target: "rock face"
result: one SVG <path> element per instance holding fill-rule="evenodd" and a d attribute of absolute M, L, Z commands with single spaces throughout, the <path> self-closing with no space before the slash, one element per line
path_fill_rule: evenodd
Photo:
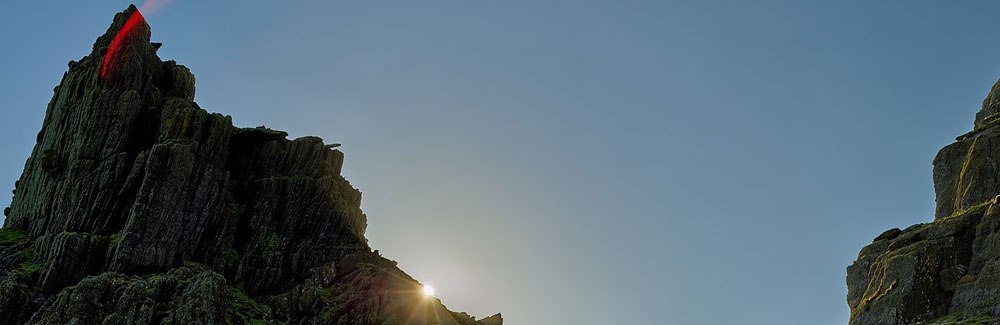
<path fill-rule="evenodd" d="M 855 262 L 847 268 L 848 304 L 851 309 L 850 324 L 957 324 L 1000 324 L 1000 197 L 1000 92 L 1000 81 L 993 87 L 975 118 L 974 129 L 940 151 L 934 160 L 933 177 L 936 199 L 935 221 L 929 223 L 913 225 L 903 230 L 892 229 L 875 238 L 873 243 L 863 248 Z"/>
<path fill-rule="evenodd" d="M 45 120 L 34 149 L 17 184 L 0 237 L 0 324 L 28 323 L 131 324 L 159 323 L 204 324 L 239 323 L 386 324 L 503 324 L 499 314 L 480 320 L 447 310 L 436 298 L 423 296 L 420 284 L 366 245 L 366 217 L 360 209 L 361 193 L 340 175 L 344 154 L 315 136 L 286 140 L 287 133 L 263 128 L 234 128 L 230 117 L 204 111 L 194 101 L 194 77 L 186 67 L 156 57 L 157 44 L 150 43 L 150 29 L 133 5 L 115 16 L 113 25 L 96 42 L 90 54 L 70 65 L 46 110 Z"/>

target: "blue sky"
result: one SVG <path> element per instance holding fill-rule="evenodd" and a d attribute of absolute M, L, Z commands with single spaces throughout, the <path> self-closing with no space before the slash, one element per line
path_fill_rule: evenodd
<path fill-rule="evenodd" d="M 370 244 L 414 277 L 432 285 L 447 306 L 482 317 L 501 311 L 509 324 L 843 324 L 847 322 L 845 270 L 860 249 L 884 230 L 933 220 L 931 161 L 938 150 L 972 128 L 973 115 L 1000 73 L 1000 42 L 995 42 L 995 13 L 1000 5 L 982 0 L 955 4 L 937 1 L 753 1 L 566 1 L 526 2 L 498 1 L 319 1 L 269 2 L 177 0 L 147 15 L 162 56 L 190 67 L 197 77 L 197 102 L 207 110 L 231 115 L 239 126 L 266 125 L 297 136 L 316 135 L 343 144 L 346 177 L 363 192 Z M 47 103 L 69 60 L 80 59 L 127 1 L 48 2 L 10 1 L 0 3 L 0 110 L 0 152 L 0 187 L 12 188 L 34 143 Z"/>

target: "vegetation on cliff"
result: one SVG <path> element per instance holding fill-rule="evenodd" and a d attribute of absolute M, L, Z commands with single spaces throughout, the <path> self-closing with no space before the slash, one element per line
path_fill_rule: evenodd
<path fill-rule="evenodd" d="M 157 46 L 149 42 L 149 26 L 140 18 L 124 36 L 115 37 L 137 9 L 133 6 L 115 16 L 114 24 L 97 40 L 90 55 L 72 63 L 55 91 L 34 149 L 17 184 L 0 237 L 0 323 L 215 324 L 225 323 L 410 324 L 502 324 L 499 314 L 482 320 L 447 310 L 438 299 L 423 294 L 419 283 L 369 247 L 364 236 L 368 218 L 360 210 L 361 193 L 340 175 L 344 154 L 315 136 L 289 140 L 286 133 L 265 128 L 236 128 L 230 117 L 207 112 L 194 103 L 194 77 L 186 67 L 156 57 Z M 115 59 L 105 58 L 112 40 L 118 42 Z"/>
<path fill-rule="evenodd" d="M 855 262 L 847 268 L 848 304 L 851 309 L 850 324 L 1000 324 L 1000 212 L 1000 167 L 996 162 L 1000 160 L 1000 112 L 1000 82 L 998 82 L 984 101 L 983 107 L 977 115 L 973 131 L 958 137 L 956 142 L 943 148 L 934 159 L 934 184 L 937 204 L 934 222 L 914 225 L 903 230 L 891 229 L 876 237 L 873 243 L 863 248 Z"/>

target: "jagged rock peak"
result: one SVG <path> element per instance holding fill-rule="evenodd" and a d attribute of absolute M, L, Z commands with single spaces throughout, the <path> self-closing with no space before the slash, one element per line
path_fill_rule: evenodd
<path fill-rule="evenodd" d="M 344 154 L 316 136 L 287 140 L 287 133 L 265 128 L 237 128 L 230 117 L 208 112 L 194 102 L 194 76 L 186 67 L 158 58 L 148 25 L 134 6 L 129 6 L 97 40 L 91 53 L 70 65 L 46 110 L 43 124 L 14 193 L 0 237 L 0 323 L 228 323 L 267 322 L 367 324 L 503 324 L 499 314 L 481 320 L 448 310 L 436 299 L 424 296 L 419 283 L 368 246 L 365 234 L 367 218 L 360 208 L 361 193 L 340 175 Z"/>

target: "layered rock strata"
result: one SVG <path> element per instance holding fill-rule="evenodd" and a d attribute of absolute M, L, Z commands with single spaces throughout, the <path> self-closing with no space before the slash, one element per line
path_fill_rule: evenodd
<path fill-rule="evenodd" d="M 315 136 L 289 140 L 284 132 L 263 128 L 235 128 L 230 117 L 207 112 L 194 103 L 195 78 L 187 68 L 172 61 L 161 61 L 156 54 L 159 44 L 150 43 L 150 28 L 133 5 L 115 16 L 114 23 L 97 40 L 90 54 L 72 63 L 54 92 L 35 146 L 15 189 L 0 237 L 0 324 L 28 323 L 37 324 L 70 323 L 93 324 L 193 323 L 436 324 L 502 324 L 499 314 L 479 321 L 468 315 L 447 310 L 438 299 L 422 295 L 421 285 L 367 245 L 365 214 L 360 210 L 361 193 L 340 175 L 344 154 Z M 122 31 L 130 17 L 138 17 L 137 23 Z"/>
<path fill-rule="evenodd" d="M 976 116 L 973 131 L 958 137 L 956 142 L 940 150 L 933 162 L 933 179 L 936 196 L 935 221 L 911 226 L 905 229 L 891 229 L 876 237 L 872 243 L 862 249 L 856 261 L 847 268 L 848 304 L 851 309 L 850 324 L 1000 324 L 1000 195 L 1000 80 L 993 87 Z"/>

